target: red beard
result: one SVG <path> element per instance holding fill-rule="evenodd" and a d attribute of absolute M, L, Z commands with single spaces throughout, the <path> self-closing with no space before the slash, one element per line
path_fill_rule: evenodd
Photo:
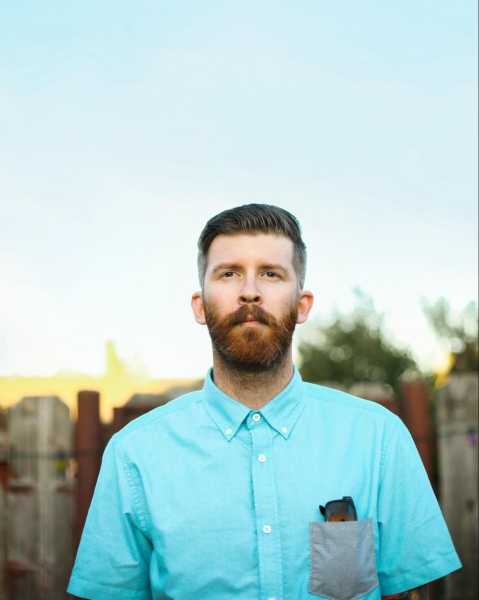
<path fill-rule="evenodd" d="M 297 317 L 297 310 L 294 305 L 288 313 L 278 320 L 257 305 L 244 305 L 232 314 L 220 319 L 214 306 L 204 304 L 206 321 L 214 348 L 228 365 L 238 370 L 250 372 L 259 372 L 273 369 L 281 363 L 290 348 Z M 259 323 L 251 326 L 241 324 L 253 317 Z"/>

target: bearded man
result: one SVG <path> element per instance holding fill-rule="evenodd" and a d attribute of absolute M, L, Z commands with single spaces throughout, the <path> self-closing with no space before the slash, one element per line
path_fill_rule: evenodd
<path fill-rule="evenodd" d="M 426 597 L 426 584 L 461 566 L 412 439 L 400 420 L 382 406 L 333 389 L 303 382 L 292 360 L 292 337 L 296 325 L 305 322 L 313 304 L 313 294 L 304 289 L 306 251 L 297 220 L 289 212 L 274 206 L 253 204 L 227 210 L 209 220 L 199 238 L 198 265 L 201 289 L 191 297 L 195 320 L 208 327 L 212 343 L 213 367 L 206 377 L 203 389 L 179 398 L 140 417 L 115 434 L 107 446 L 68 590 L 81 598 L 133 600 L 299 600 L 313 598 L 378 600 L 382 597 Z"/>

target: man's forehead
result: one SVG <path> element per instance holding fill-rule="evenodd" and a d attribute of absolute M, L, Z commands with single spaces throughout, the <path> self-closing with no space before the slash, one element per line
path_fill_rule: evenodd
<path fill-rule="evenodd" d="M 208 252 L 208 264 L 210 268 L 217 264 L 224 262 L 243 262 L 252 261 L 269 263 L 270 262 L 280 262 L 288 266 L 292 265 L 293 253 L 294 248 L 292 240 L 285 236 L 276 233 L 242 233 L 225 235 L 225 234 L 218 235 L 212 242 Z"/>

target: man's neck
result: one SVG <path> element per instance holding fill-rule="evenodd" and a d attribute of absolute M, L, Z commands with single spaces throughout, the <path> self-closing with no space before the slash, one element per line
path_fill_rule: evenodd
<path fill-rule="evenodd" d="M 262 372 L 251 373 L 233 369 L 214 351 L 213 356 L 213 375 L 216 386 L 229 396 L 234 399 L 253 409 L 260 409 L 285 388 L 291 379 L 293 372 L 293 366 L 291 354 L 287 355 L 282 363 L 276 368 Z"/>

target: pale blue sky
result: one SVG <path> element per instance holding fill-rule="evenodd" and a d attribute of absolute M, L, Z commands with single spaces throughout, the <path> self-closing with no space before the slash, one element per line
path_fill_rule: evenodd
<path fill-rule="evenodd" d="M 440 362 L 442 353 L 421 312 L 420 299 L 446 296 L 457 311 L 477 295 L 477 23 L 475 2 L 299 2 L 172 2 L 16 2 L 0 7 L 0 374 L 49 374 L 61 369 L 101 372 L 105 339 L 114 339 L 121 355 L 138 360 L 155 376 L 201 376 L 210 363 L 208 336 L 190 316 L 189 297 L 196 284 L 194 244 L 208 217 L 225 208 L 251 201 L 276 203 L 294 212 L 302 222 L 310 257 L 307 284 L 318 296 L 313 316 L 328 316 L 334 307 L 351 307 L 353 286 L 363 287 L 386 315 L 386 326 L 396 340 L 411 347 L 424 367 Z"/>

